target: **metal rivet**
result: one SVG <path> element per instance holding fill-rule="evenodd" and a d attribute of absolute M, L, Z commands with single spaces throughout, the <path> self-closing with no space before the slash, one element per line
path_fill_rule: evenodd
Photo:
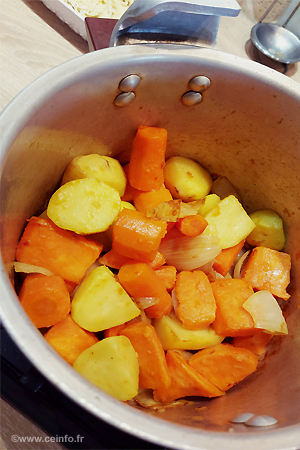
<path fill-rule="evenodd" d="M 252 417 L 255 415 L 252 413 L 242 413 L 231 420 L 231 423 L 244 423 Z"/>
<path fill-rule="evenodd" d="M 258 416 L 260 415 L 255 415 L 245 422 L 245 425 L 249 426 L 258 427 L 262 427 L 274 425 L 278 422 L 276 419 L 270 416 L 264 415 Z"/>
<path fill-rule="evenodd" d="M 134 74 L 130 75 L 129 75 L 122 79 L 119 84 L 119 89 L 124 92 L 130 92 L 134 90 L 139 84 L 140 82 L 141 81 L 139 76 Z"/>
<path fill-rule="evenodd" d="M 129 104 L 133 101 L 135 97 L 135 93 L 133 92 L 123 92 L 117 96 L 114 101 L 115 105 L 119 107 L 123 107 L 128 105 Z"/>
<path fill-rule="evenodd" d="M 202 98 L 202 95 L 198 92 L 189 91 L 184 94 L 183 95 L 181 99 L 182 103 L 187 106 L 192 106 L 197 104 L 201 102 Z"/>
<path fill-rule="evenodd" d="M 210 84 L 210 79 L 205 76 L 196 76 L 190 80 L 189 83 L 189 89 L 193 90 L 194 91 L 201 92 L 209 88 Z"/>

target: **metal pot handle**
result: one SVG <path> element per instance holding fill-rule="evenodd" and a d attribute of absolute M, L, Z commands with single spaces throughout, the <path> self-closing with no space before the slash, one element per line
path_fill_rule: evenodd
<path fill-rule="evenodd" d="M 169 0 L 135 0 L 122 16 L 115 26 L 112 33 L 110 43 L 110 47 L 137 42 L 168 42 L 187 43 L 195 45 L 208 46 L 213 46 L 216 42 L 216 38 L 221 15 L 234 17 L 238 15 L 241 9 L 236 0 L 183 0 L 179 1 Z"/>

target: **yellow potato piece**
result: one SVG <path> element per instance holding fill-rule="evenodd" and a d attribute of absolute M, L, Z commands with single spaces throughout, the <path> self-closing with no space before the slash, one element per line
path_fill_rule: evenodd
<path fill-rule="evenodd" d="M 247 238 L 247 242 L 252 246 L 261 246 L 270 248 L 275 250 L 280 251 L 284 248 L 285 242 L 285 237 L 283 225 L 283 221 L 279 215 L 274 211 L 269 209 L 257 211 L 249 215 L 249 216 L 255 224 L 256 226 Z"/>
<path fill-rule="evenodd" d="M 118 191 L 120 196 L 123 196 L 126 188 L 126 176 L 122 167 L 118 160 L 110 157 L 97 154 L 92 154 L 75 157 L 69 164 L 66 169 L 63 177 L 62 184 L 76 179 L 87 178 L 93 178 L 106 183 Z"/>
<path fill-rule="evenodd" d="M 105 266 L 101 266 L 92 270 L 86 277 L 76 291 L 71 306 L 71 315 L 73 319 L 78 325 L 87 330 L 93 332 L 101 331 L 124 323 L 140 315 L 140 310 L 122 287 L 116 280 L 112 272 Z"/>
<path fill-rule="evenodd" d="M 204 200 L 204 204 L 199 208 L 198 213 L 199 214 L 203 216 L 204 216 L 216 206 L 220 201 L 221 200 L 219 196 L 215 194 L 210 194 L 206 196 L 205 196 L 203 200 Z"/>
<path fill-rule="evenodd" d="M 211 326 L 202 330 L 189 330 L 184 327 L 181 322 L 176 318 L 174 314 L 164 316 L 160 319 L 153 320 L 153 324 L 155 328 L 164 350 L 176 349 L 187 350 L 197 350 L 221 343 L 224 339 L 224 336 L 218 336 Z"/>
<path fill-rule="evenodd" d="M 129 339 L 124 336 L 116 336 L 103 339 L 82 352 L 73 365 L 76 370 L 87 379 L 107 393 L 119 400 L 126 401 L 131 399 L 136 396 L 138 392 L 139 376 L 139 367 L 137 355 Z"/>
<path fill-rule="evenodd" d="M 198 163 L 190 159 L 179 156 L 175 156 L 166 161 L 164 172 L 164 179 L 166 188 L 171 192 L 173 198 L 180 199 L 187 202 L 194 200 L 199 200 L 209 194 L 213 181 L 208 171 Z"/>
<path fill-rule="evenodd" d="M 115 220 L 121 208 L 121 202 L 119 194 L 116 190 L 107 184 L 92 178 L 85 178 L 68 182 L 62 186 L 54 193 L 50 199 L 47 210 L 47 215 L 55 224 L 61 228 L 73 231 L 79 234 L 90 234 L 105 231 Z"/>
<path fill-rule="evenodd" d="M 234 195 L 230 195 L 221 201 L 210 211 L 205 216 L 208 224 L 216 227 L 216 230 L 220 240 L 221 249 L 225 249 L 236 245 L 248 236 L 255 227 L 254 223 L 248 215 L 240 203 Z"/>

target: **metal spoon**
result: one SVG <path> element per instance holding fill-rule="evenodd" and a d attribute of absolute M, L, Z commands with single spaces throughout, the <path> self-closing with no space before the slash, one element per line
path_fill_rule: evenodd
<path fill-rule="evenodd" d="M 261 23 L 271 10 L 278 0 L 275 0 L 270 6 L 265 13 L 251 31 L 251 39 L 254 45 L 265 55 L 275 60 L 286 64 L 300 62 L 300 40 L 295 34 L 285 28 L 285 27 L 300 6 L 300 1 L 282 26 L 272 23 Z"/>

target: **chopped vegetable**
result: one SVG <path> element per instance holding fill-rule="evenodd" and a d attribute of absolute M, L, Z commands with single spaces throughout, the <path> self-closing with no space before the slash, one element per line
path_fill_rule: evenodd
<path fill-rule="evenodd" d="M 150 210 L 156 207 L 162 203 L 172 200 L 172 196 L 168 189 L 167 190 L 163 184 L 159 189 L 155 189 L 148 191 L 135 191 L 133 195 L 133 203 L 137 210 L 145 214 Z"/>
<path fill-rule="evenodd" d="M 247 243 L 254 247 L 259 246 L 267 247 L 276 250 L 280 251 L 284 248 L 285 242 L 285 236 L 283 226 L 283 221 L 281 217 L 274 211 L 269 209 L 270 210 L 260 210 L 253 213 L 249 215 L 251 219 L 256 225 L 254 229 L 247 238 Z"/>
<path fill-rule="evenodd" d="M 139 368 L 137 355 L 129 339 L 124 336 L 113 336 L 102 340 L 87 349 L 83 351 L 72 366 L 82 375 L 105 392 L 122 401 L 126 401 L 134 397 L 138 393 L 139 373 Z"/>
<path fill-rule="evenodd" d="M 49 276 L 41 274 L 31 274 L 26 277 L 22 286 L 19 296 L 22 305 L 26 313 L 37 328 L 50 327 L 64 319 L 70 313 L 70 298 L 68 290 L 63 279 L 57 275 Z"/>
<path fill-rule="evenodd" d="M 216 309 L 216 303 L 210 283 L 205 273 L 199 270 L 200 271 L 182 271 L 178 274 L 175 285 L 175 291 L 178 302 L 178 306 L 176 310 L 176 314 L 183 324 L 185 328 L 192 330 L 199 330 L 207 328 L 215 319 Z"/>
<path fill-rule="evenodd" d="M 192 237 L 199 236 L 204 231 L 208 224 L 205 218 L 197 214 L 197 215 L 186 216 L 182 218 L 177 221 L 176 226 L 180 231 L 183 234 L 187 236 L 194 236 Z"/>
<path fill-rule="evenodd" d="M 29 221 L 18 245 L 16 253 L 16 259 L 20 262 L 43 267 L 67 280 L 72 281 L 77 283 L 81 281 L 90 265 L 98 258 L 102 249 L 101 245 L 94 242 L 72 232 L 59 228 L 49 219 L 45 219 L 32 217 Z"/>
<path fill-rule="evenodd" d="M 211 383 L 222 391 L 226 391 L 252 373 L 256 370 L 258 362 L 257 356 L 247 349 L 235 347 L 229 344 L 218 344 L 218 345 L 199 351 L 189 359 L 189 365 L 205 378 Z"/>
<path fill-rule="evenodd" d="M 214 270 L 215 270 L 223 276 L 225 277 L 232 266 L 236 258 L 240 252 L 244 245 L 245 241 L 246 240 L 242 240 L 241 242 L 233 247 L 227 248 L 222 250 L 222 252 L 217 255 L 215 259 L 215 261 L 213 265 Z"/>
<path fill-rule="evenodd" d="M 219 196 L 215 194 L 210 194 L 201 199 L 203 200 L 203 204 L 200 207 L 198 211 L 199 214 L 203 216 L 204 216 L 216 206 L 221 200 Z"/>
<path fill-rule="evenodd" d="M 177 269 L 173 266 L 167 265 L 163 265 L 159 268 L 155 270 L 156 275 L 162 280 L 164 281 L 167 290 L 170 291 L 175 287 L 175 283 L 177 274 Z"/>
<path fill-rule="evenodd" d="M 44 336 L 46 340 L 68 363 L 72 365 L 79 355 L 86 349 L 95 344 L 98 340 L 95 335 L 85 330 L 75 323 L 69 314 L 66 318 L 51 327 Z"/>
<path fill-rule="evenodd" d="M 242 275 L 242 278 L 250 284 L 255 290 L 267 290 L 277 297 L 287 300 L 291 296 L 285 291 L 290 282 L 291 255 L 264 247 L 257 247 L 252 250 Z"/>
<path fill-rule="evenodd" d="M 134 139 L 129 167 L 128 178 L 131 186 L 141 191 L 149 191 L 153 189 L 159 189 L 162 185 L 164 181 L 164 174 L 163 169 L 165 162 L 165 157 L 167 138 L 167 132 L 164 128 L 148 127 L 141 126 L 138 130 Z"/>
<path fill-rule="evenodd" d="M 33 265 L 20 262 L 14 262 L 14 268 L 15 272 L 28 273 L 38 273 L 49 276 L 54 275 L 54 273 L 47 269 L 42 267 Z"/>
<path fill-rule="evenodd" d="M 220 176 L 215 180 L 214 181 L 212 185 L 211 192 L 216 195 L 222 199 L 223 199 L 231 195 L 233 195 L 240 201 L 238 202 L 243 202 L 240 196 L 232 184 L 228 179 L 228 178 L 224 176 Z"/>
<path fill-rule="evenodd" d="M 125 164 L 127 165 L 123 166 L 123 170 L 127 178 L 126 186 L 125 191 L 122 197 L 121 198 L 122 201 L 131 202 L 133 201 L 133 198 L 136 191 L 136 189 L 130 185 L 130 183 L 128 179 L 129 164 Z"/>
<path fill-rule="evenodd" d="M 272 334 L 268 334 L 262 331 L 252 336 L 238 337 L 234 337 L 232 343 L 233 346 L 244 348 L 249 350 L 258 356 L 260 356 L 264 351 L 266 347 L 266 346 L 273 336 Z"/>

